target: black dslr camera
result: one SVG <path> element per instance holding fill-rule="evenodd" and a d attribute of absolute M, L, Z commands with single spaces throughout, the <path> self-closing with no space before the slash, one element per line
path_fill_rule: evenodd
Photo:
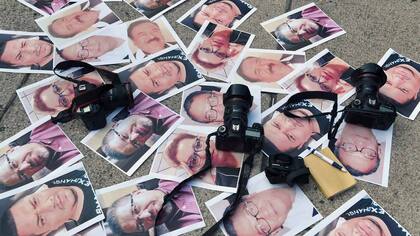
<path fill-rule="evenodd" d="M 263 136 L 263 129 L 262 125 L 258 123 L 254 123 L 252 127 L 248 127 L 248 113 L 252 105 L 253 99 L 247 86 L 240 84 L 234 84 L 229 87 L 227 91 L 223 96 L 223 103 L 225 108 L 224 113 L 224 125 L 219 127 L 216 133 L 216 148 L 220 150 L 247 153 L 249 153 L 254 150 L 259 150 L 262 144 Z"/>
<path fill-rule="evenodd" d="M 59 122 L 64 123 L 76 118 L 80 118 L 88 130 L 95 130 L 100 129 L 106 126 L 106 116 L 116 108 L 119 107 L 132 107 L 134 102 L 130 83 L 121 83 L 119 80 L 117 75 L 112 72 L 102 69 L 93 67 L 92 65 L 83 62 L 75 61 L 65 61 L 58 64 L 54 69 L 54 73 L 61 78 L 74 83 L 74 92 L 75 96 L 70 107 L 66 110 L 60 112 L 56 117 L 52 117 L 52 121 L 55 123 Z M 101 75 L 102 79 L 108 78 L 113 83 L 106 83 L 99 86 L 80 79 L 85 74 L 95 71 L 95 70 Z"/>
<path fill-rule="evenodd" d="M 372 63 L 368 63 L 355 70 L 351 75 L 351 80 L 356 88 L 356 98 L 346 108 L 345 121 L 349 123 L 362 125 L 362 126 L 374 129 L 386 130 L 392 125 L 396 117 L 396 109 L 394 105 L 385 103 L 379 100 L 378 92 L 380 87 L 386 83 L 387 78 L 385 73 L 379 65 Z"/>

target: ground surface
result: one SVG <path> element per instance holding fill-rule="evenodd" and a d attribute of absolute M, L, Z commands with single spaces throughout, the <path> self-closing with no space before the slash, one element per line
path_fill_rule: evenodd
<path fill-rule="evenodd" d="M 346 30 L 347 34 L 308 51 L 307 58 L 311 57 L 325 48 L 329 49 L 336 55 L 355 67 L 367 62 L 377 62 L 387 50 L 391 48 L 419 62 L 419 43 L 420 1 L 410 0 L 317 0 L 316 3 L 340 25 Z M 414 235 L 420 235 L 420 203 L 419 199 L 420 191 L 420 173 L 419 169 L 420 155 L 420 119 L 413 121 L 398 117 L 394 127 L 389 187 L 385 188 L 360 181 L 355 188 L 340 195 L 331 201 L 325 199 L 312 182 L 308 185 L 302 186 L 303 190 L 325 217 L 362 189 L 366 190 L 369 194 Z M 30 124 L 21 104 L 15 97 L 15 90 L 20 87 L 43 79 L 49 76 L 34 74 L 28 75 L 18 74 L 0 73 L 0 142 Z M 63 125 L 65 131 L 85 155 L 83 160 L 95 188 L 101 188 L 122 182 L 148 173 L 151 163 L 151 158 L 142 165 L 131 178 L 128 177 L 95 154 L 79 142 L 87 133 L 79 120 Z M 259 9 L 238 29 L 250 32 L 257 35 L 251 47 L 271 49 L 276 48 L 276 43 L 263 29 L 259 23 L 284 13 L 288 9 L 294 9 L 312 1 L 300 0 L 247 0 Z M 0 10 L 1 14 L 0 29 L 26 31 L 41 31 L 34 22 L 40 15 L 14 0 L 0 0 Z M 166 14 L 169 21 L 187 46 L 194 36 L 194 32 L 176 23 L 175 20 L 200 0 L 190 0 Z M 213 219 L 203 203 L 220 192 L 194 188 L 208 227 L 214 223 Z M 124 2 L 110 4 L 120 18 L 127 22 L 140 16 Z M 178 95 L 163 102 L 173 109 L 179 111 L 181 97 Z M 263 110 L 269 107 L 270 95 L 263 95 Z M 190 232 L 190 235 L 200 235 L 206 229 Z M 258 173 L 259 168 L 258 162 L 253 173 Z"/>

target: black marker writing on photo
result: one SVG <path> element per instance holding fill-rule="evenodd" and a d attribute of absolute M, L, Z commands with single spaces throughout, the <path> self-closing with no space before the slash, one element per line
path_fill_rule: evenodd
<path fill-rule="evenodd" d="M 347 170 L 342 166 L 336 162 L 332 160 L 326 156 L 322 153 L 316 150 L 313 150 L 312 153 L 316 156 L 320 158 L 322 160 L 339 170 L 341 170 L 343 172 L 347 172 Z"/>

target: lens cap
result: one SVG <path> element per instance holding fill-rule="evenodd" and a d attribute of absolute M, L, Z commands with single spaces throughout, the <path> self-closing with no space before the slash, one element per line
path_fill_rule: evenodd
<path fill-rule="evenodd" d="M 351 80 L 357 80 L 353 82 L 357 82 L 360 78 L 369 77 L 375 77 L 375 81 L 378 83 L 379 87 L 380 87 L 386 83 L 387 79 L 387 77 L 384 71 L 380 66 L 375 63 L 367 63 L 352 72 L 351 76 Z"/>

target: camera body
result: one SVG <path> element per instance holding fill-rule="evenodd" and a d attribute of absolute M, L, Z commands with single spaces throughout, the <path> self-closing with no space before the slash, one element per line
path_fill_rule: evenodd
<path fill-rule="evenodd" d="M 386 130 L 394 123 L 396 116 L 396 109 L 394 105 L 385 103 L 379 99 L 379 88 L 385 84 L 387 79 L 386 75 L 382 68 L 376 64 L 372 63 L 368 63 L 355 70 L 351 76 L 351 80 L 356 88 L 356 98 L 346 107 L 347 112 L 345 118 L 346 123 L 358 124 L 368 128 L 375 129 Z"/>
<path fill-rule="evenodd" d="M 252 104 L 253 98 L 247 86 L 240 84 L 234 84 L 229 87 L 227 91 L 223 96 L 223 103 L 225 107 L 224 114 L 224 125 L 219 127 L 216 133 L 216 148 L 220 150 L 237 152 L 248 153 L 254 150 L 258 150 L 262 146 L 263 134 L 263 129 L 262 125 L 258 123 L 254 123 L 252 127 L 248 127 L 248 114 Z"/>

